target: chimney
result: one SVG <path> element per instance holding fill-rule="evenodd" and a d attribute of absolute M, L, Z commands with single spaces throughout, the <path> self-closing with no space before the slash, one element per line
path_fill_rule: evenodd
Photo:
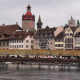
<path fill-rule="evenodd" d="M 4 26 L 6 24 L 3 23 L 2 25 Z"/>
<path fill-rule="evenodd" d="M 18 25 L 18 22 L 16 22 L 16 25 Z"/>

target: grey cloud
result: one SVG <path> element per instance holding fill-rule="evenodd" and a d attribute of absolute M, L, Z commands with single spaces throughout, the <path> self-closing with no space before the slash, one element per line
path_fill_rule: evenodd
<path fill-rule="evenodd" d="M 73 15 L 73 16 L 76 20 L 79 19 L 80 19 L 80 9 L 79 11 L 80 7 L 80 0 L 0 0 L 0 25 L 4 23 L 7 24 L 15 24 L 18 20 L 18 22 L 21 27 L 22 23 L 22 20 L 21 22 L 22 16 L 23 15 L 21 14 L 26 13 L 26 8 L 28 4 L 30 4 L 32 8 L 32 13 L 35 14 L 36 18 L 36 21 L 34 22 L 38 22 L 37 21 L 40 13 L 42 21 L 44 25 L 43 26 L 44 28 L 47 24 L 48 25 L 51 27 L 55 26 L 55 27 L 63 25 L 65 25 L 70 18 L 71 15 Z"/>

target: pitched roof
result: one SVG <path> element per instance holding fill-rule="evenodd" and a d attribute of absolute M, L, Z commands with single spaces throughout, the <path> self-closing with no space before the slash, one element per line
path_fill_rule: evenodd
<path fill-rule="evenodd" d="M 54 28 L 42 28 L 37 31 L 34 37 L 35 38 L 37 38 L 36 34 L 37 36 L 38 34 L 38 38 L 40 38 L 45 37 L 43 38 L 48 37 L 54 37 L 54 31 L 56 30 L 55 26 Z M 43 36 L 39 36 L 42 34 L 43 34 Z M 44 35 L 47 34 L 47 36 Z M 52 36 L 49 35 L 52 34 Z"/>
<path fill-rule="evenodd" d="M 75 37 L 80 37 L 80 32 L 79 32 L 75 34 Z"/>
<path fill-rule="evenodd" d="M 73 32 L 74 33 L 77 28 L 78 27 L 70 27 Z"/>
<path fill-rule="evenodd" d="M 40 14 L 39 17 L 37 24 L 38 26 L 39 24 L 42 25 L 43 24 L 41 20 Z"/>
<path fill-rule="evenodd" d="M 18 31 L 14 33 L 10 38 L 10 40 L 15 40 L 24 39 L 28 36 L 30 35 L 34 35 L 34 32 L 27 32 L 26 34 L 26 31 Z"/>
<path fill-rule="evenodd" d="M 4 25 L 0 26 L 0 33 L 9 33 L 7 32 L 11 33 L 15 32 L 17 30 L 22 30 L 22 29 L 19 25 L 15 24 L 13 25 Z"/>
<path fill-rule="evenodd" d="M 38 30 L 40 31 L 44 31 L 49 30 L 47 31 L 51 30 L 54 31 L 58 28 L 52 27 L 54 28 L 43 28 Z"/>
<path fill-rule="evenodd" d="M 55 39 L 64 38 L 64 32 L 62 32 L 58 34 L 55 38 Z"/>
<path fill-rule="evenodd" d="M 31 10 L 31 6 L 29 5 L 28 4 L 27 11 L 24 15 L 23 13 L 22 20 L 35 20 L 35 15 L 32 14 L 30 10 Z"/>

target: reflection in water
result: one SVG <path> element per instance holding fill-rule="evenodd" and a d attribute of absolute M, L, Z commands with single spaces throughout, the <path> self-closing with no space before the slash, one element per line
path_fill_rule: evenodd
<path fill-rule="evenodd" d="M 7 66 L 5 63 L 3 67 L 3 63 L 0 63 L 0 80 L 80 80 L 80 74 L 79 76 L 80 72 L 80 68 L 79 67 L 71 66 L 72 67 L 68 66 L 62 66 L 64 67 L 59 66 L 47 65 L 40 65 L 42 64 L 36 65 L 38 64 L 34 65 L 28 65 L 24 64 L 20 65 L 14 64 L 8 64 Z"/>

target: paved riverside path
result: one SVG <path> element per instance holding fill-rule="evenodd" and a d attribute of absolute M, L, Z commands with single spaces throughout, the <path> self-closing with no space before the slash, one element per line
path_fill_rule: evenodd
<path fill-rule="evenodd" d="M 0 62 L 31 62 L 35 63 L 33 62 L 38 63 L 80 63 L 80 59 L 61 59 L 57 58 L 59 59 L 49 58 L 26 58 L 18 57 L 20 58 L 14 57 L 0 57 Z"/>

